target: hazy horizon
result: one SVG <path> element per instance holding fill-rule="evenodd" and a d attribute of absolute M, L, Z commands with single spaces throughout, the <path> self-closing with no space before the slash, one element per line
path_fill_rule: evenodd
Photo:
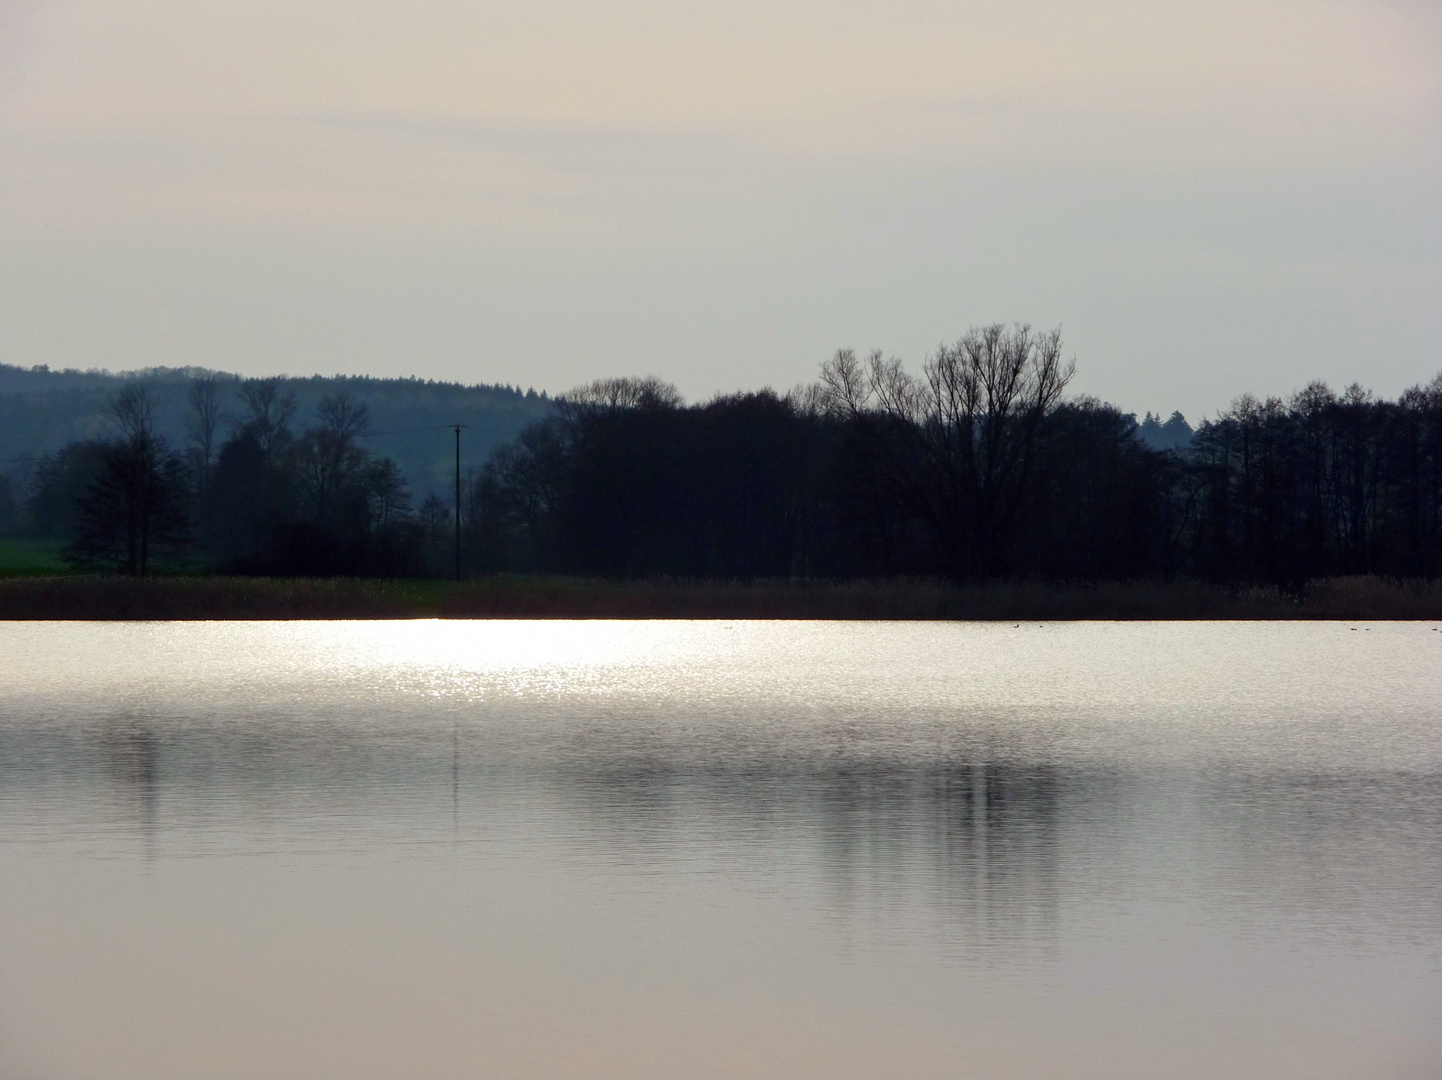
<path fill-rule="evenodd" d="M 809 381 L 837 347 L 880 348 L 912 364 L 975 324 L 1019 320 L 1061 329 L 1080 370 L 1073 388 L 1132 410 L 1212 416 L 1240 393 L 1287 395 L 1313 379 L 1365 385 L 1387 397 L 1442 370 L 1442 152 L 1442 12 L 1415 0 L 1069 5 L 1053 0 L 1006 4 L 556 2 L 543 6 L 251 2 L 210 9 L 163 0 L 140 4 L 3 0 L 0 16 L 0 361 L 23 366 L 125 369 L 194 365 L 254 375 L 321 372 L 516 385 L 556 393 L 599 376 L 656 373 L 690 397 Z"/>
<path fill-rule="evenodd" d="M 208 372 L 235 379 L 257 378 L 299 382 L 317 380 L 374 379 L 380 381 L 401 381 L 414 380 L 463 389 L 481 389 L 496 387 L 552 398 L 559 398 L 575 391 L 584 391 L 589 383 L 617 378 L 632 379 L 660 378 L 651 372 L 632 373 L 622 376 L 603 376 L 557 389 L 525 383 L 492 382 L 419 375 L 394 375 L 339 371 L 333 372 L 315 372 L 284 371 L 251 374 L 196 365 L 177 367 L 162 365 L 146 368 L 111 369 L 100 367 L 81 368 L 73 366 L 63 368 L 42 364 L 27 368 L 11 365 L 22 371 L 34 371 L 37 367 L 45 369 L 49 374 L 93 376 L 120 379 L 139 379 L 163 373 Z M 1133 408 L 1123 402 L 1105 401 L 1140 420 L 1149 413 L 1164 422 L 1177 411 L 1194 427 L 1204 420 L 1217 420 L 1219 414 L 1228 412 L 1227 405 L 1212 413 L 1191 413 L 1168 406 Z M 682 395 L 683 405 L 698 405 L 740 393 L 771 390 L 786 398 L 795 387 L 779 387 L 768 383 L 760 386 L 724 388 L 702 395 Z M 1063 400 L 1076 401 L 1095 396 L 1084 389 L 1064 394 Z M 1346 384 L 1338 383 L 1330 388 L 1340 393 L 1355 379 Z M 1250 391 L 1240 391 L 1229 400 L 1230 405 Z M 1285 401 L 1291 398 L 1290 392 L 1275 394 Z M 817 379 L 802 382 L 819 385 Z M 1377 395 L 1380 400 L 1388 400 L 1386 395 Z"/>

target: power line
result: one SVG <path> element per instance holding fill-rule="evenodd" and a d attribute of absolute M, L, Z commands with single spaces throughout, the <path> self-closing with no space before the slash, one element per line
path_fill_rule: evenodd
<path fill-rule="evenodd" d="M 384 431 L 371 431 L 359 433 L 358 437 L 375 437 L 379 436 L 445 430 L 453 429 L 455 424 L 443 424 L 407 429 L 400 429 Z"/>
<path fill-rule="evenodd" d="M 452 423 L 407 429 L 401 429 L 360 433 L 359 437 L 376 437 L 380 436 L 454 429 L 456 425 Z M 515 433 L 501 429 L 467 425 L 460 425 L 465 428 L 490 434 L 507 435 Z"/>

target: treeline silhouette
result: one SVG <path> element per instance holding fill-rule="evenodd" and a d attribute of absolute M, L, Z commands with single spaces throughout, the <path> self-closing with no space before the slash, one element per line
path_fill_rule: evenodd
<path fill-rule="evenodd" d="M 1063 362 L 1059 334 L 999 325 L 975 329 L 910 373 L 896 360 L 841 351 L 823 367 L 819 381 L 789 393 L 739 393 L 688 406 L 674 388 L 654 378 L 602 380 L 569 393 L 462 479 L 460 564 L 468 575 L 501 571 L 631 578 L 827 579 L 933 576 L 959 581 L 1014 579 L 1090 581 L 1177 577 L 1296 588 L 1312 578 L 1356 574 L 1436 578 L 1442 564 L 1442 377 L 1386 402 L 1353 385 L 1339 395 L 1316 383 L 1287 400 L 1244 397 L 1193 433 L 1180 414 L 1143 421 L 1095 399 L 1066 397 L 1073 367 Z M 23 483 L 12 484 L 10 514 L 33 535 L 64 537 L 75 565 L 138 574 L 173 568 L 283 575 L 443 576 L 453 568 L 454 499 L 432 491 L 418 498 L 397 463 L 366 448 L 367 408 L 342 390 L 321 399 L 313 426 L 294 432 L 295 401 L 276 380 L 248 380 L 227 403 L 224 384 L 202 375 L 189 386 L 187 439 L 180 448 L 160 434 L 143 384 L 129 384 L 111 401 L 111 437 L 78 441 L 40 459 Z M 238 407 L 227 434 L 221 417 Z"/>
<path fill-rule="evenodd" d="M 158 429 L 155 401 L 143 382 L 126 383 L 109 405 L 110 437 L 75 441 L 34 461 L 24 478 L 24 529 L 33 536 L 67 539 L 66 559 L 78 568 L 131 574 L 192 569 L 254 574 L 411 576 L 434 571 L 426 561 L 428 529 L 449 520 L 451 514 L 434 494 L 414 506 L 408 482 L 394 459 L 372 453 L 361 443 L 369 430 L 368 409 L 344 390 L 325 396 L 316 405 L 316 424 L 295 433 L 296 397 L 279 379 L 247 380 L 239 385 L 236 403 L 228 402 L 222 378 L 210 373 L 193 379 L 188 392 L 188 438 L 179 449 Z M 227 438 L 222 427 L 230 404 L 242 407 Z"/>

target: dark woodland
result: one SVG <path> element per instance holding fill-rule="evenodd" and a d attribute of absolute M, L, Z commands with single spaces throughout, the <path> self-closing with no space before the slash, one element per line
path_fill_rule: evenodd
<path fill-rule="evenodd" d="M 602 380 L 553 400 L 533 396 L 509 440 L 463 428 L 459 562 L 464 577 L 511 571 L 597 577 L 784 580 L 937 577 L 959 582 L 1004 580 L 1113 581 L 1180 577 L 1297 589 L 1312 579 L 1345 575 L 1437 578 L 1442 558 L 1442 376 L 1387 402 L 1354 385 L 1339 393 L 1314 383 L 1286 400 L 1243 398 L 1193 431 L 1182 416 L 1137 418 L 1113 406 L 1066 392 L 1072 376 L 1057 334 L 997 325 L 973 330 L 913 372 L 879 354 L 840 353 L 823 366 L 817 383 L 782 395 L 766 389 L 686 405 L 674 388 L 654 378 Z M 244 380 L 192 371 L 168 398 L 142 377 L 109 388 L 101 429 L 46 452 L 14 455 L 0 481 L 0 531 L 66 542 L 66 559 L 79 568 L 134 575 L 176 571 L 296 576 L 449 577 L 457 567 L 453 425 L 477 419 L 433 407 L 411 436 L 427 447 L 421 468 L 377 451 L 375 411 L 348 379 L 321 386 L 302 406 L 293 380 Z"/>

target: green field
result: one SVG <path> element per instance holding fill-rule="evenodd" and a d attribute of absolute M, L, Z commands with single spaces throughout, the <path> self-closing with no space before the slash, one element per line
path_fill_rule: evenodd
<path fill-rule="evenodd" d="M 12 537 L 0 537 L 0 577 L 46 576 L 73 573 L 60 556 L 64 546 L 60 541 L 30 540 Z"/>

